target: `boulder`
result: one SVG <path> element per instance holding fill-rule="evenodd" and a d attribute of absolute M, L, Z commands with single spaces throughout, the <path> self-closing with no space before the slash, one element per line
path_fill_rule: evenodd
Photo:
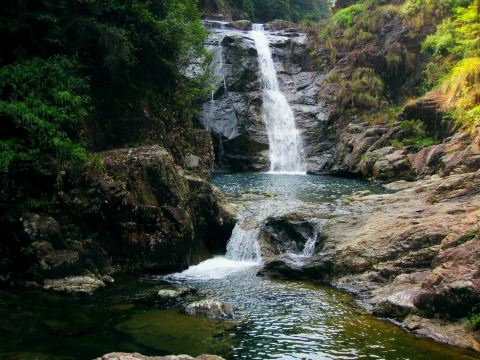
<path fill-rule="evenodd" d="M 44 280 L 44 289 L 53 291 L 61 293 L 77 293 L 90 294 L 99 289 L 105 287 L 105 283 L 101 280 L 98 279 L 91 276 L 70 276 L 65 278 L 57 279 L 48 279 Z"/>
<path fill-rule="evenodd" d="M 29 239 L 31 243 L 38 242 L 48 242 L 55 248 L 64 247 L 64 242 L 60 225 L 55 219 L 49 216 L 45 216 L 35 213 L 25 213 L 20 220 L 23 225 L 23 230 Z"/>
<path fill-rule="evenodd" d="M 224 302 L 208 299 L 203 300 L 189 304 L 185 307 L 185 311 L 188 315 L 201 316 L 212 319 L 233 319 L 235 316 L 235 312 L 233 306 L 223 303 Z"/>

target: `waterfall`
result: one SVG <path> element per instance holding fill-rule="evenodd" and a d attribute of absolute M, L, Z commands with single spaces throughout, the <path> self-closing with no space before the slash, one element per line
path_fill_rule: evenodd
<path fill-rule="evenodd" d="M 313 235 L 310 237 L 308 239 L 304 246 L 302 256 L 306 257 L 310 257 L 314 254 L 315 250 L 315 246 L 317 242 L 319 234 L 320 234 L 326 222 L 326 220 L 322 219 L 315 219 L 313 222 Z"/>
<path fill-rule="evenodd" d="M 223 63 L 223 54 L 224 53 L 220 52 L 220 58 L 219 56 L 220 64 L 219 69 L 221 78 L 222 78 L 224 89 L 224 91 L 228 98 L 229 95 L 228 92 L 227 84 L 224 71 L 223 68 L 224 64 Z M 222 45 L 221 40 L 218 42 L 218 46 L 222 49 Z"/>
<path fill-rule="evenodd" d="M 254 40 L 257 51 L 262 85 L 262 95 L 263 99 L 262 116 L 265 122 L 267 130 L 269 142 L 270 172 L 275 173 L 305 173 L 305 168 L 301 148 L 301 140 L 299 132 L 296 127 L 294 114 L 287 100 L 280 90 L 276 72 L 270 48 L 270 44 L 261 24 L 254 24 L 251 36 Z"/>
<path fill-rule="evenodd" d="M 260 227 L 255 227 L 254 229 L 242 230 L 241 224 L 237 223 L 232 232 L 232 234 L 227 244 L 227 251 L 225 256 L 231 260 L 242 261 L 261 261 L 261 252 L 258 240 L 260 232 Z"/>

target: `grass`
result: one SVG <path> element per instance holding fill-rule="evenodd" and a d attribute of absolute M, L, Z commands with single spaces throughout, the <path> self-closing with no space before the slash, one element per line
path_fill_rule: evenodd
<path fill-rule="evenodd" d="M 344 28 L 351 27 L 353 24 L 356 16 L 361 13 L 365 10 L 365 4 L 355 4 L 348 7 L 342 9 L 337 12 L 332 18 L 332 22 L 339 27 Z"/>
<path fill-rule="evenodd" d="M 457 63 L 449 74 L 443 80 L 440 90 L 447 97 L 446 102 L 446 106 L 450 108 L 454 108 L 453 113 L 454 117 L 462 128 L 471 133 L 478 125 L 480 121 L 480 57 L 473 57 L 464 59 Z"/>
<path fill-rule="evenodd" d="M 477 313 L 472 315 L 467 319 L 467 323 L 471 325 L 475 330 L 480 329 L 480 313 Z"/>
<path fill-rule="evenodd" d="M 426 132 L 425 125 L 422 121 L 413 119 L 405 119 L 400 122 L 400 127 L 403 131 L 403 136 L 399 139 L 395 139 L 390 142 L 391 146 L 397 148 L 401 148 L 407 146 L 414 146 L 422 148 L 427 147 L 434 145 L 438 143 L 438 139 L 434 136 L 429 136 Z"/>

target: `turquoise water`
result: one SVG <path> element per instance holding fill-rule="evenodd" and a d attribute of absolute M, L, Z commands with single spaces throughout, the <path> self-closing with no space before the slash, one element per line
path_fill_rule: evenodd
<path fill-rule="evenodd" d="M 280 175 L 265 173 L 249 173 L 227 174 L 218 173 L 214 175 L 212 180 L 213 184 L 219 188 L 226 194 L 232 196 L 238 196 L 250 192 L 261 194 L 266 193 L 271 193 L 280 199 L 294 199 L 306 202 L 332 202 L 350 195 L 358 191 L 370 191 L 374 193 L 381 193 L 387 191 L 379 184 L 356 179 L 350 179 L 328 176 L 300 175 Z"/>

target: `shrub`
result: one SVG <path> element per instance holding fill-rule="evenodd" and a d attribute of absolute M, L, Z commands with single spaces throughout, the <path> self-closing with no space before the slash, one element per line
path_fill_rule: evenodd
<path fill-rule="evenodd" d="M 377 75 L 373 69 L 367 68 L 358 68 L 353 71 L 349 85 L 349 97 L 347 97 L 348 101 L 354 106 L 368 108 L 374 107 L 378 105 L 380 97 L 383 91 L 384 87 L 382 79 Z"/>
<path fill-rule="evenodd" d="M 25 161 L 44 161 L 50 157 L 56 159 L 56 164 L 60 169 L 67 163 L 77 163 L 85 161 L 87 157 L 86 151 L 74 134 L 77 122 L 88 115 L 90 99 L 87 95 L 88 86 L 85 78 L 81 77 L 78 72 L 78 64 L 75 60 L 59 56 L 55 56 L 45 60 L 37 58 L 13 65 L 5 66 L 0 69 L 0 116 L 3 120 L 2 126 L 3 130 L 0 140 L 0 171 L 6 172 L 14 159 Z"/>
<path fill-rule="evenodd" d="M 479 313 L 471 315 L 467 320 L 467 323 L 471 325 L 475 330 L 480 328 L 480 313 Z"/>
<path fill-rule="evenodd" d="M 403 135 L 401 139 L 395 139 L 391 141 L 391 145 L 397 148 L 401 148 L 405 146 L 416 146 L 421 148 L 430 146 L 434 145 L 438 143 L 438 139 L 434 136 L 428 136 L 425 129 L 425 124 L 419 120 L 406 119 L 401 121 L 399 126 L 403 131 Z"/>
<path fill-rule="evenodd" d="M 480 120 L 479 114 L 480 110 L 480 57 L 475 57 L 471 58 L 467 58 L 461 61 L 454 67 L 450 73 L 444 80 L 441 86 L 441 91 L 447 96 L 447 106 L 454 108 L 453 113 L 457 122 L 467 130 L 472 131 L 478 124 Z"/>
<path fill-rule="evenodd" d="M 332 21 L 340 27 L 345 28 L 350 27 L 353 25 L 355 17 L 360 13 L 364 11 L 366 5 L 362 4 L 355 4 L 348 7 L 344 8 L 340 10 L 334 15 Z"/>

